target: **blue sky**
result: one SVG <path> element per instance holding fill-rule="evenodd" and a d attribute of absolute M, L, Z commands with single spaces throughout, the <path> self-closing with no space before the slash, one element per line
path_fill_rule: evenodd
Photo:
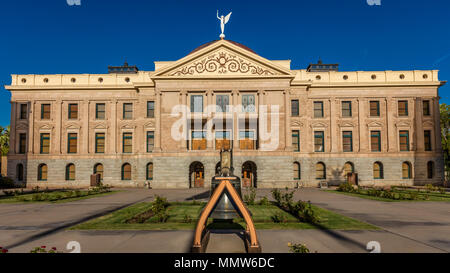
<path fill-rule="evenodd" d="M 135 0 L 81 0 L 81 6 L 69 6 L 66 0 L 15 0 L 0 2 L 0 125 L 8 125 L 10 121 L 10 94 L 2 87 L 10 82 L 10 74 L 106 73 L 108 65 L 120 65 L 126 60 L 144 70 L 154 70 L 154 61 L 174 60 L 179 59 L 201 44 L 217 39 L 220 32 L 216 10 L 224 14 L 233 11 L 231 19 L 226 28 L 227 39 L 239 42 L 251 48 L 263 57 L 270 59 L 292 59 L 292 68 L 301 69 L 321 57 L 324 62 L 339 63 L 341 70 L 391 70 L 440 69 L 440 80 L 450 80 L 450 0 L 380 0 L 382 5 L 368 5 L 366 0 L 304 0 L 287 1 L 243 0 L 239 1 L 229 0 L 169 0 L 165 1 Z M 450 103 L 450 85 L 440 89 L 441 102 Z"/>

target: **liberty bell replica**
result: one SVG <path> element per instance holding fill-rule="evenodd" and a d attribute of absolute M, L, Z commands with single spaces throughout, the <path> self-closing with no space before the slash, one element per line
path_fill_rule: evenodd
<path fill-rule="evenodd" d="M 210 197 L 212 196 L 216 188 L 222 181 L 227 180 L 231 183 L 241 198 L 242 198 L 241 189 L 241 182 L 239 177 L 234 175 L 233 172 L 234 169 L 232 165 L 233 158 L 232 155 L 232 150 L 228 149 L 222 149 L 220 153 L 220 166 L 217 175 L 212 178 L 211 187 Z M 228 198 L 227 194 L 222 194 L 218 202 L 210 216 L 215 221 L 231 221 L 235 218 L 241 217 L 238 213 L 235 208 L 236 207 L 232 200 Z"/>

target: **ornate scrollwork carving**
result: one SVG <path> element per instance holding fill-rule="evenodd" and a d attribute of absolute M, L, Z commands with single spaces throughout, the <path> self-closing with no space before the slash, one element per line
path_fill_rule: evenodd
<path fill-rule="evenodd" d="M 170 76 L 178 76 L 200 74 L 207 72 L 211 73 L 216 72 L 220 74 L 233 73 L 247 73 L 255 75 L 274 75 L 274 72 L 267 69 L 263 67 L 259 66 L 247 61 L 240 57 L 236 55 L 225 52 L 217 52 L 199 61 L 195 62 L 180 69 L 170 74 Z"/>

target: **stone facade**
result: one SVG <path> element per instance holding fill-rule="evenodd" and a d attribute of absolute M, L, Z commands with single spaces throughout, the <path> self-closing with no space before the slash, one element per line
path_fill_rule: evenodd
<path fill-rule="evenodd" d="M 225 40 L 220 40 L 201 47 L 180 60 L 172 62 L 155 62 L 155 71 L 139 71 L 135 73 L 126 73 L 59 75 L 12 75 L 12 84 L 5 87 L 11 92 L 11 145 L 8 157 L 8 175 L 18 183 L 24 183 L 29 187 L 87 187 L 96 164 L 103 164 L 103 182 L 120 187 L 143 187 L 147 181 L 154 188 L 171 188 L 208 187 L 219 160 L 215 132 L 221 131 L 221 125 L 225 122 L 234 156 L 234 173 L 250 179 L 254 186 L 264 188 L 307 186 L 316 186 L 323 180 L 335 185 L 344 181 L 344 164 L 350 162 L 362 185 L 414 185 L 443 182 L 443 160 L 439 124 L 439 88 L 444 83 L 438 80 L 438 71 L 363 71 L 349 72 L 327 71 L 312 72 L 291 69 L 289 61 L 273 61 L 265 59 L 242 45 Z M 192 131 L 198 131 L 194 124 L 211 125 L 211 138 L 207 137 L 199 150 L 193 150 Z M 226 96 L 227 102 L 235 111 L 224 113 L 207 111 L 211 105 L 214 109 L 219 96 Z M 323 152 L 315 152 L 315 132 L 323 132 Z M 372 151 L 372 131 L 380 132 L 380 151 Z M 351 151 L 344 152 L 343 132 L 351 132 Z M 173 135 L 176 124 L 187 125 L 181 139 Z M 374 176 L 374 162 L 382 163 L 382 177 L 378 180 Z M 49 153 L 42 153 L 43 134 L 49 134 Z M 375 100 L 379 104 L 378 115 L 371 115 L 369 104 Z M 104 134 L 104 151 L 98 152 L 98 134 Z M 314 105 L 318 101 L 322 106 L 322 116 L 315 115 Z M 399 102 L 407 102 L 406 115 L 400 115 Z M 318 163 L 325 165 L 325 179 L 320 179 Z M 240 111 L 248 99 L 255 110 Z M 407 151 L 400 139 L 400 135 L 407 131 Z M 293 140 L 293 131 L 299 132 L 298 151 Z M 99 104 L 105 104 L 104 118 L 99 118 Z M 350 114 L 344 115 L 344 104 L 351 105 Z M 49 105 L 49 116 L 43 115 L 44 105 Z M 186 106 L 186 110 L 174 113 L 178 105 Z M 242 144 L 247 140 L 254 145 L 252 150 Z M 410 174 L 405 176 L 404 162 L 408 164 Z M 76 140 L 69 143 L 68 134 L 76 135 Z M 71 105 L 76 105 L 76 115 L 69 111 Z M 131 136 L 130 144 L 123 138 L 128 132 Z M 153 103 L 152 114 L 148 114 L 149 101 Z M 199 105 L 200 100 L 202 111 L 192 113 Z M 262 137 L 265 131 L 270 132 L 270 138 Z M 124 112 L 131 103 L 129 116 Z M 259 106 L 268 106 L 268 114 Z M 294 162 L 298 163 L 299 171 L 294 170 Z M 73 163 L 72 177 L 68 168 Z M 131 170 L 124 168 L 124 164 L 130 164 Z M 210 131 L 203 126 L 199 131 Z M 154 138 L 146 137 L 150 131 Z M 153 170 L 148 172 L 150 162 Z"/>

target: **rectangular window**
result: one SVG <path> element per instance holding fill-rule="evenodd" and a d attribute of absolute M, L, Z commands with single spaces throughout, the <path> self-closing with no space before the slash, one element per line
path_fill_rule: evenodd
<path fill-rule="evenodd" d="M 240 147 L 241 150 L 252 150 L 256 149 L 256 143 L 255 132 L 253 131 L 240 131 L 239 135 Z"/>
<path fill-rule="evenodd" d="M 352 152 L 353 150 L 352 132 L 353 131 L 344 131 L 343 134 L 343 151 L 346 152 Z"/>
<path fill-rule="evenodd" d="M 132 153 L 132 142 L 133 140 L 132 133 L 123 133 L 123 153 Z"/>
<path fill-rule="evenodd" d="M 316 118 L 320 118 L 324 117 L 323 104 L 323 102 L 314 102 L 314 117 Z"/>
<path fill-rule="evenodd" d="M 51 109 L 51 105 L 49 104 L 42 104 L 41 107 L 41 119 L 45 120 L 50 119 Z"/>
<path fill-rule="evenodd" d="M 71 119 L 77 119 L 78 117 L 78 104 L 69 104 L 68 107 L 68 118 Z"/>
<path fill-rule="evenodd" d="M 424 145 L 425 151 L 432 151 L 431 136 L 431 131 L 429 130 L 425 130 L 424 133 Z"/>
<path fill-rule="evenodd" d="M 398 115 L 401 116 L 408 116 L 408 102 L 406 101 L 398 101 Z"/>
<path fill-rule="evenodd" d="M 154 115 L 155 105 L 154 101 L 148 101 L 147 104 L 147 118 L 152 118 L 156 117 Z"/>
<path fill-rule="evenodd" d="M 49 154 L 50 148 L 50 134 L 48 133 L 42 133 L 40 136 L 40 153 L 43 154 Z"/>
<path fill-rule="evenodd" d="M 371 151 L 374 152 L 380 152 L 381 150 L 381 135 L 380 131 L 371 131 Z"/>
<path fill-rule="evenodd" d="M 96 133 L 95 136 L 95 152 L 101 154 L 105 153 L 105 133 Z"/>
<path fill-rule="evenodd" d="M 351 101 L 343 101 L 342 104 L 342 117 L 351 117 L 352 115 L 352 106 Z"/>
<path fill-rule="evenodd" d="M 123 119 L 125 120 L 129 120 L 133 118 L 133 104 L 131 103 L 124 103 L 123 106 Z"/>
<path fill-rule="evenodd" d="M 300 132 L 298 130 L 294 130 L 293 132 L 292 130 L 292 144 L 294 152 L 300 152 Z"/>
<path fill-rule="evenodd" d="M 431 115 L 430 108 L 430 101 L 426 100 L 424 101 L 423 102 L 423 115 L 425 116 L 429 116 Z"/>
<path fill-rule="evenodd" d="M 215 146 L 216 150 L 227 149 L 231 149 L 231 136 L 230 138 L 231 132 L 229 131 L 216 131 L 215 134 Z"/>
<path fill-rule="evenodd" d="M 325 151 L 324 146 L 324 132 L 322 131 L 315 131 L 314 134 L 314 148 L 315 152 L 323 152 Z"/>
<path fill-rule="evenodd" d="M 379 117 L 380 115 L 380 105 L 379 101 L 370 101 L 370 116 L 373 117 Z"/>
<path fill-rule="evenodd" d="M 20 135 L 19 133 L 19 154 L 25 154 L 26 152 L 26 142 L 27 140 L 26 135 L 25 133 L 21 133 Z"/>
<path fill-rule="evenodd" d="M 191 146 L 192 149 L 190 150 L 206 150 L 206 143 L 207 145 L 206 136 L 206 132 L 204 131 L 192 131 Z"/>
<path fill-rule="evenodd" d="M 20 119 L 27 119 L 27 106 L 29 105 L 25 104 L 20 104 Z"/>
<path fill-rule="evenodd" d="M 203 111 L 203 95 L 191 95 L 191 112 L 196 113 L 202 113 Z"/>
<path fill-rule="evenodd" d="M 229 96 L 227 95 L 216 95 L 216 112 L 228 112 L 229 110 Z"/>
<path fill-rule="evenodd" d="M 299 116 L 299 100 L 292 100 L 291 103 L 291 116 Z"/>
<path fill-rule="evenodd" d="M 154 132 L 152 131 L 148 131 L 147 134 L 147 153 L 149 153 L 153 151 L 154 147 Z"/>
<path fill-rule="evenodd" d="M 401 131 L 399 132 L 400 144 L 400 151 L 409 151 L 409 131 Z"/>
<path fill-rule="evenodd" d="M 77 153 L 77 133 L 69 133 L 68 136 L 68 152 L 69 154 L 73 154 Z"/>
<path fill-rule="evenodd" d="M 96 119 L 99 120 L 104 120 L 106 117 L 105 104 L 103 103 L 97 103 L 96 106 Z"/>
<path fill-rule="evenodd" d="M 255 96 L 252 94 L 245 94 L 247 95 L 242 95 L 242 102 L 243 112 L 255 112 Z"/>

